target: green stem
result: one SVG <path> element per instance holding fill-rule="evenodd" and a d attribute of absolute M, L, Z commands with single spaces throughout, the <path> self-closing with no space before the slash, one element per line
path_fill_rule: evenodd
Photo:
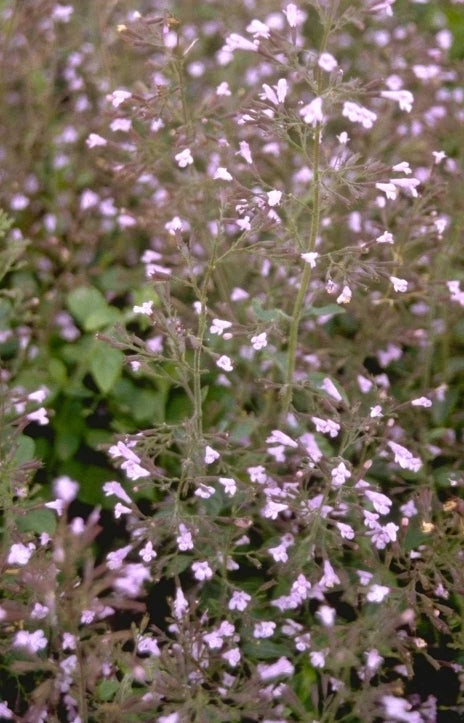
<path fill-rule="evenodd" d="M 300 323 L 306 296 L 308 292 L 311 275 L 311 266 L 305 263 L 297 295 L 293 309 L 289 333 L 285 382 L 285 390 L 283 402 L 283 411 L 284 415 L 288 413 L 293 399 L 293 383 L 295 367 Z M 313 186 L 311 227 L 305 252 L 314 252 L 319 227 L 320 213 L 320 155 L 321 133 L 321 124 L 318 123 L 315 127 L 313 153 Z"/>

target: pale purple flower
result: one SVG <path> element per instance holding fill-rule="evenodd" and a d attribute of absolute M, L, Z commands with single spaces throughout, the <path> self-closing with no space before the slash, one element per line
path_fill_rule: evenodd
<path fill-rule="evenodd" d="M 335 609 L 327 605 L 321 605 L 316 613 L 316 617 L 318 617 L 324 627 L 332 627 L 335 621 L 336 613 Z"/>
<path fill-rule="evenodd" d="M 384 526 L 376 525 L 373 530 L 369 535 L 373 543 L 377 549 L 384 549 L 391 542 L 396 541 L 397 537 L 398 526 L 391 522 Z"/>
<path fill-rule="evenodd" d="M 387 596 L 391 592 L 389 587 L 376 584 L 372 584 L 368 590 L 366 595 L 366 599 L 370 602 L 377 603 L 381 603 Z"/>
<path fill-rule="evenodd" d="M 378 650 L 374 649 L 365 652 L 364 655 L 366 659 L 366 667 L 371 673 L 377 670 L 383 662 L 384 658 L 379 654 Z"/>
<path fill-rule="evenodd" d="M 291 28 L 295 28 L 299 25 L 303 24 L 307 16 L 306 13 L 301 11 L 297 5 L 293 3 L 289 3 L 286 7 L 283 12 L 287 19 L 288 24 Z"/>
<path fill-rule="evenodd" d="M 79 483 L 73 480 L 68 475 L 62 475 L 54 480 L 53 485 L 54 494 L 61 500 L 67 504 L 68 504 L 76 498 L 79 490 Z"/>
<path fill-rule="evenodd" d="M 216 365 L 224 371 L 229 372 L 233 371 L 234 367 L 233 363 L 229 356 L 225 355 L 221 355 L 216 361 Z"/>
<path fill-rule="evenodd" d="M 2 701 L 0 701 L 0 718 L 7 719 L 12 719 L 14 714 L 13 713 L 6 703 Z"/>
<path fill-rule="evenodd" d="M 326 658 L 325 653 L 322 651 L 311 651 L 310 656 L 311 664 L 316 668 L 323 668 L 325 664 L 325 660 Z"/>
<path fill-rule="evenodd" d="M 47 415 L 47 411 L 44 407 L 40 407 L 40 408 L 34 411 L 27 414 L 26 417 L 30 422 L 34 422 L 41 426 L 45 426 L 50 422 Z"/>
<path fill-rule="evenodd" d="M 160 118 L 156 118 L 154 119 L 153 119 L 150 125 L 150 131 L 154 133 L 158 132 L 158 131 L 164 127 L 164 123 L 162 119 Z"/>
<path fill-rule="evenodd" d="M 190 149 L 187 148 L 182 151 L 176 154 L 175 159 L 177 163 L 180 168 L 184 168 L 190 165 L 194 162 Z"/>
<path fill-rule="evenodd" d="M 235 667 L 240 662 L 241 656 L 240 648 L 236 647 L 224 652 L 221 656 L 231 667 Z"/>
<path fill-rule="evenodd" d="M 399 464 L 401 468 L 410 470 L 416 473 L 422 467 L 422 463 L 420 459 L 413 456 L 409 450 L 395 442 L 389 441 L 388 445 L 393 453 L 395 462 Z"/>
<path fill-rule="evenodd" d="M 128 504 L 132 504 L 132 501 L 125 491 L 122 487 L 120 483 L 116 481 L 107 482 L 103 485 L 103 489 L 105 496 L 109 496 L 113 495 L 120 499 Z"/>
<path fill-rule="evenodd" d="M 212 632 L 204 634 L 202 637 L 205 642 L 211 651 L 216 649 L 218 650 L 223 646 L 224 642 L 222 637 L 217 630 L 213 630 Z"/>
<path fill-rule="evenodd" d="M 447 154 L 443 151 L 432 151 L 432 154 L 434 158 L 434 163 L 438 165 L 439 164 L 447 157 Z"/>
<path fill-rule="evenodd" d="M 338 140 L 341 145 L 346 145 L 349 141 L 350 139 L 346 131 L 344 131 L 342 132 L 336 136 Z"/>
<path fill-rule="evenodd" d="M 133 95 L 129 92 L 124 90 L 119 89 L 114 91 L 110 94 L 105 97 L 115 108 L 119 107 L 125 100 L 129 99 Z"/>
<path fill-rule="evenodd" d="M 337 61 L 334 56 L 327 52 L 323 52 L 320 56 L 318 60 L 318 64 L 320 68 L 327 72 L 333 71 L 338 65 Z"/>
<path fill-rule="evenodd" d="M 219 477 L 218 481 L 224 488 L 224 492 L 230 497 L 234 496 L 237 491 L 237 486 L 236 482 L 233 478 Z"/>
<path fill-rule="evenodd" d="M 25 630 L 21 630 L 16 633 L 13 639 L 13 647 L 20 648 L 24 648 L 31 654 L 37 653 L 47 647 L 48 641 L 43 630 L 39 629 L 31 633 Z"/>
<path fill-rule="evenodd" d="M 198 581 L 202 581 L 209 580 L 213 577 L 213 572 L 207 561 L 196 561 L 191 566 L 194 576 Z"/>
<path fill-rule="evenodd" d="M 132 126 L 131 120 L 126 118 L 117 118 L 112 121 L 110 125 L 110 129 L 114 132 L 120 131 L 121 132 L 129 132 Z"/>
<path fill-rule="evenodd" d="M 409 162 L 403 161 L 392 166 L 392 170 L 396 172 L 400 172 L 406 174 L 404 175 L 409 175 L 412 173 Z"/>
<path fill-rule="evenodd" d="M 314 269 L 316 265 L 316 261 L 319 256 L 319 252 L 309 252 L 307 253 L 302 253 L 301 256 L 302 259 L 309 264 L 312 269 Z"/>
<path fill-rule="evenodd" d="M 360 123 L 366 130 L 372 128 L 378 116 L 373 112 L 362 106 L 354 102 L 346 101 L 344 104 L 342 111 L 342 115 L 347 118 L 352 122 Z"/>
<path fill-rule="evenodd" d="M 173 604 L 173 614 L 176 619 L 180 619 L 188 611 L 189 607 L 187 600 L 181 588 L 177 586 L 176 595 Z"/>
<path fill-rule="evenodd" d="M 322 389 L 334 399 L 338 402 L 342 401 L 342 397 L 337 388 L 330 378 L 325 377 L 320 387 Z"/>
<path fill-rule="evenodd" d="M 395 200 L 398 194 L 396 186 L 390 182 L 386 183 L 382 182 L 375 183 L 376 188 L 384 193 L 385 193 L 387 199 L 391 200 Z"/>
<path fill-rule="evenodd" d="M 391 695 L 384 695 L 381 699 L 388 720 L 404 723 L 423 723 L 424 720 L 419 712 L 411 710 L 412 706 L 407 700 Z"/>
<path fill-rule="evenodd" d="M 109 552 L 106 557 L 106 562 L 109 570 L 119 570 L 122 566 L 127 556 L 132 549 L 132 545 L 127 545 L 124 547 L 120 547 L 119 550 L 113 550 L 113 552 Z"/>
<path fill-rule="evenodd" d="M 268 39 L 270 36 L 270 30 L 268 26 L 264 23 L 256 19 L 253 19 L 250 24 L 246 27 L 246 31 L 251 34 L 255 38 L 263 38 Z"/>
<path fill-rule="evenodd" d="M 346 466 L 344 462 L 340 462 L 336 468 L 331 471 L 332 481 L 332 486 L 336 488 L 342 486 L 346 480 L 350 478 L 351 474 L 350 470 Z"/>
<path fill-rule="evenodd" d="M 42 403 L 48 395 L 49 391 L 46 387 L 42 387 L 42 388 L 28 394 L 27 397 L 29 400 L 34 401 L 38 403 Z"/>
<path fill-rule="evenodd" d="M 311 419 L 315 425 L 316 431 L 325 434 L 327 433 L 332 438 L 336 437 L 340 430 L 340 425 L 332 420 L 327 420 L 317 417 L 313 416 Z"/>
<path fill-rule="evenodd" d="M 412 93 L 407 90 L 401 89 L 399 90 L 387 90 L 381 91 L 380 95 L 384 98 L 386 98 L 397 102 L 399 106 L 400 110 L 405 110 L 408 114 L 412 109 L 414 101 L 414 97 Z"/>
<path fill-rule="evenodd" d="M 151 299 L 150 301 L 146 301 L 144 302 L 140 305 L 134 305 L 132 310 L 134 314 L 141 314 L 149 316 L 153 313 L 153 302 Z"/>
<path fill-rule="evenodd" d="M 326 559 L 323 564 L 323 568 L 324 572 L 319 584 L 321 587 L 330 588 L 340 583 L 340 579 L 334 570 L 330 562 Z"/>
<path fill-rule="evenodd" d="M 267 336 L 266 332 L 263 332 L 259 334 L 252 337 L 251 338 L 251 343 L 254 349 L 256 350 L 260 350 L 266 347 L 268 342 L 267 341 Z"/>
<path fill-rule="evenodd" d="M 240 150 L 236 153 L 240 155 L 241 155 L 248 164 L 252 164 L 254 162 L 253 161 L 249 144 L 245 141 L 240 141 L 239 146 Z"/>
<path fill-rule="evenodd" d="M 86 141 L 86 146 L 90 149 L 101 146 L 106 146 L 108 141 L 101 136 L 95 133 L 90 133 Z"/>
<path fill-rule="evenodd" d="M 23 565 L 27 564 L 36 548 L 36 546 L 31 542 L 26 545 L 20 543 L 16 543 L 12 544 L 7 558 L 7 563 L 10 565 Z"/>
<path fill-rule="evenodd" d="M 239 590 L 235 590 L 232 594 L 227 607 L 231 610 L 237 610 L 243 612 L 251 601 L 251 596 L 247 593 L 243 591 Z"/>
<path fill-rule="evenodd" d="M 276 520 L 280 513 L 288 509 L 288 505 L 283 503 L 279 503 L 272 500 L 268 500 L 265 506 L 262 511 L 262 514 L 264 518 Z"/>
<path fill-rule="evenodd" d="M 204 460 L 206 464 L 211 464 L 215 462 L 220 456 L 219 452 L 218 452 L 208 445 L 206 445 L 205 450 L 204 456 Z"/>
<path fill-rule="evenodd" d="M 297 448 L 298 444 L 290 437 L 284 433 L 279 430 L 273 430 L 270 436 L 266 437 L 266 444 L 281 444 L 285 446 L 288 446 L 292 448 Z"/>
<path fill-rule="evenodd" d="M 152 541 L 147 541 L 143 548 L 139 549 L 139 554 L 143 561 L 147 563 L 156 558 L 157 554 L 153 547 Z"/>
<path fill-rule="evenodd" d="M 280 204 L 281 199 L 282 195 L 282 192 L 278 190 L 273 190 L 267 193 L 267 199 L 268 205 L 272 207 Z"/>
<path fill-rule="evenodd" d="M 386 231 L 375 239 L 379 243 L 384 243 L 393 244 L 394 242 L 394 238 L 393 236 L 390 232 Z"/>
<path fill-rule="evenodd" d="M 261 464 L 257 466 L 247 468 L 247 471 L 250 477 L 251 482 L 255 482 L 259 484 L 265 484 L 267 481 L 267 475 L 265 469 Z"/>
<path fill-rule="evenodd" d="M 232 322 L 225 320 L 214 318 L 211 324 L 209 329 L 210 333 L 221 336 L 225 330 L 232 326 Z"/>
<path fill-rule="evenodd" d="M 354 539 L 355 535 L 353 528 L 349 525 L 345 523 L 340 522 L 336 522 L 335 524 L 339 531 L 342 538 L 351 540 Z"/>
<path fill-rule="evenodd" d="M 417 198 L 419 195 L 416 189 L 416 187 L 420 184 L 420 180 L 416 178 L 406 178 L 394 179 L 389 179 L 389 183 L 401 189 L 406 192 L 412 197 Z"/>
<path fill-rule="evenodd" d="M 336 300 L 338 304 L 349 304 L 352 298 L 352 292 L 349 286 L 345 284 L 342 290 L 342 291 Z"/>
<path fill-rule="evenodd" d="M 222 81 L 216 88 L 216 95 L 220 96 L 231 96 L 232 94 L 231 89 L 230 91 L 229 85 L 226 81 Z"/>
<path fill-rule="evenodd" d="M 383 417 L 382 409 L 381 405 L 374 405 L 374 406 L 370 408 L 370 412 L 369 414 L 370 418 L 379 418 Z"/>
<path fill-rule="evenodd" d="M 178 535 L 176 540 L 179 550 L 184 551 L 189 550 L 194 548 L 192 535 L 189 529 L 182 523 L 180 523 L 178 529 Z"/>
<path fill-rule="evenodd" d="M 159 657 L 161 654 L 157 641 L 150 635 L 143 635 L 138 638 L 137 643 L 137 652 L 140 654 L 145 654 L 147 653 L 155 657 Z"/>
<path fill-rule="evenodd" d="M 319 123 L 323 122 L 324 119 L 322 109 L 322 97 L 315 97 L 311 102 L 300 109 L 299 114 L 303 117 L 303 121 L 309 125 L 315 127 Z"/>
<path fill-rule="evenodd" d="M 229 182 L 233 180 L 233 177 L 227 169 L 228 168 L 222 167 L 218 167 L 216 171 L 213 176 L 214 181 L 215 180 L 222 180 L 227 181 Z"/>
<path fill-rule="evenodd" d="M 134 598 L 140 595 L 145 581 L 151 580 L 151 576 L 149 571 L 146 566 L 141 563 L 129 563 L 124 566 L 121 571 L 121 575 L 115 580 L 114 585 L 116 590 L 126 596 Z"/>
<path fill-rule="evenodd" d="M 407 280 L 394 276 L 390 276 L 390 280 L 392 284 L 395 291 L 403 293 L 407 291 L 408 287 L 408 283 Z"/>
<path fill-rule="evenodd" d="M 200 498 L 205 499 L 209 499 L 215 492 L 214 487 L 201 483 L 200 483 L 194 493 L 194 495 Z"/>
<path fill-rule="evenodd" d="M 392 500 L 382 493 L 378 492 L 374 490 L 366 489 L 364 492 L 365 497 L 371 501 L 375 509 L 378 513 L 382 515 L 389 514 L 392 504 Z"/>
<path fill-rule="evenodd" d="M 276 677 L 293 675 L 294 671 L 294 665 L 286 658 L 282 656 L 279 660 L 272 664 L 259 663 L 257 666 L 257 671 L 261 680 L 266 681 Z"/>
<path fill-rule="evenodd" d="M 432 401 L 426 397 L 424 396 L 423 396 L 418 398 L 411 400 L 411 405 L 413 406 L 417 406 L 427 408 L 432 406 Z"/>
<path fill-rule="evenodd" d="M 264 621 L 257 623 L 256 624 L 253 629 L 253 638 L 271 638 L 274 634 L 276 628 L 276 624 L 274 622 L 262 620 Z"/>
<path fill-rule="evenodd" d="M 236 33 L 232 33 L 226 38 L 226 42 L 222 50 L 228 53 L 232 53 L 236 50 L 244 50 L 249 51 L 256 52 L 259 46 L 259 39 L 252 42 L 244 37 Z"/>

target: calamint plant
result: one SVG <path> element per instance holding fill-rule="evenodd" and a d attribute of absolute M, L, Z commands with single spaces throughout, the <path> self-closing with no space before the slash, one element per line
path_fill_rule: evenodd
<path fill-rule="evenodd" d="M 6 256 L 2 347 L 19 337 L 19 346 L 5 353 L 2 454 L 2 673 L 0 718 L 22 721 L 108 721 L 313 723 L 459 720 L 463 713 L 462 540 L 463 528 L 462 389 L 462 214 L 459 187 L 463 162 L 456 122 L 464 117 L 458 51 L 454 45 L 455 5 L 386 0 L 221 3 L 174 3 L 163 13 L 153 1 L 136 10 L 131 3 L 97 4 L 113 71 L 96 85 L 97 113 L 70 143 L 82 168 L 77 191 L 83 231 L 102 240 L 58 255 L 65 267 L 53 292 L 46 292 L 51 267 L 39 249 L 38 290 L 56 311 L 51 329 L 24 340 L 7 326 L 18 298 L 14 252 L 26 258 L 21 236 L 10 233 Z M 70 51 L 60 78 L 74 113 L 85 103 L 79 68 L 91 69 L 93 47 L 85 46 L 79 59 Z M 54 22 L 72 29 L 81 7 L 51 4 Z M 55 421 L 64 399 L 79 419 L 65 437 Z M 33 326 L 47 303 L 32 299 L 25 324 Z M 28 204 L 15 193 L 8 208 L 20 216 Z M 42 470 L 32 459 L 42 450 Z M 31 388 L 36 367 L 40 384 Z"/>

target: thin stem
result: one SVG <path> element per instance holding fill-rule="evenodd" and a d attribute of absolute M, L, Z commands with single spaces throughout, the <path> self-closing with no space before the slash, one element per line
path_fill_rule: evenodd
<path fill-rule="evenodd" d="M 307 295 L 311 276 L 311 268 L 309 264 L 305 264 L 293 310 L 289 334 L 285 383 L 285 390 L 283 404 L 283 413 L 288 414 L 293 398 L 293 385 L 299 330 L 305 299 Z M 311 226 L 306 249 L 307 252 L 314 252 L 319 226 L 320 212 L 320 155 L 321 133 L 321 126 L 319 122 L 315 127 L 313 153 L 313 197 Z"/>

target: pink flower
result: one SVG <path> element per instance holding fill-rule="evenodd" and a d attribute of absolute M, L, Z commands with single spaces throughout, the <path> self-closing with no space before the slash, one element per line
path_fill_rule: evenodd
<path fill-rule="evenodd" d="M 378 116 L 373 112 L 362 106 L 350 101 L 345 101 L 342 111 L 342 115 L 348 118 L 352 122 L 360 123 L 364 128 L 368 129 L 372 128 Z"/>
<path fill-rule="evenodd" d="M 26 415 L 26 418 L 31 422 L 35 422 L 41 426 L 48 425 L 49 421 L 47 414 L 47 410 L 43 407 L 40 408 Z"/>
<path fill-rule="evenodd" d="M 266 347 L 267 345 L 267 336 L 266 332 L 262 332 L 261 334 L 256 335 L 251 338 L 251 342 L 254 349 L 256 350 L 260 350 Z"/>
<path fill-rule="evenodd" d="M 314 127 L 319 123 L 323 122 L 322 103 L 322 97 L 317 97 L 299 111 L 299 115 L 303 116 L 303 121 L 308 124 Z"/>
<path fill-rule="evenodd" d="M 90 133 L 86 141 L 86 144 L 89 149 L 100 146 L 106 146 L 108 141 L 101 136 L 95 133 Z"/>
<path fill-rule="evenodd" d="M 306 14 L 299 9 L 297 5 L 293 3 L 289 3 L 283 11 L 287 19 L 288 24 L 292 29 L 302 24 L 306 18 Z"/>
<path fill-rule="evenodd" d="M 180 168 L 184 168 L 190 165 L 194 162 L 190 149 L 187 148 L 182 151 L 176 154 L 175 159 L 177 163 Z"/>
<path fill-rule="evenodd" d="M 403 293 L 407 291 L 408 287 L 408 283 L 407 280 L 399 278 L 394 276 L 390 276 L 390 280 L 392 284 L 395 291 Z"/>
<path fill-rule="evenodd" d="M 320 68 L 327 72 L 330 72 L 334 70 L 338 67 L 337 61 L 334 56 L 327 52 L 323 52 L 320 56 L 318 60 L 318 64 Z"/>
<path fill-rule="evenodd" d="M 401 89 L 399 90 L 389 90 L 381 91 L 381 96 L 388 99 L 398 102 L 399 108 L 409 113 L 412 109 L 414 98 L 413 94 L 409 91 Z"/>
<path fill-rule="evenodd" d="M 110 94 L 105 97 L 112 105 L 115 108 L 119 107 L 125 100 L 129 99 L 133 95 L 129 92 L 124 90 L 116 90 Z"/>
<path fill-rule="evenodd" d="M 268 621 L 263 621 L 258 623 L 254 626 L 253 635 L 257 639 L 270 637 L 275 633 L 276 623 Z"/>
<path fill-rule="evenodd" d="M 366 598 L 369 602 L 380 603 L 385 599 L 390 592 L 390 588 L 388 587 L 376 584 L 370 585 L 370 587 L 366 595 Z"/>
<path fill-rule="evenodd" d="M 280 204 L 280 203 L 282 196 L 282 192 L 277 190 L 273 190 L 267 193 L 268 202 L 268 205 L 272 207 Z"/>
<path fill-rule="evenodd" d="M 194 574 L 195 579 L 199 581 L 203 581 L 211 579 L 213 576 L 213 572 L 207 561 L 197 561 L 192 564 L 192 570 Z"/>
<path fill-rule="evenodd" d="M 24 565 L 28 562 L 36 548 L 33 543 L 28 543 L 28 546 L 21 543 L 16 543 L 11 546 L 7 560 L 8 565 Z"/>
<path fill-rule="evenodd" d="M 227 181 L 229 182 L 233 180 L 233 177 L 225 167 L 218 167 L 213 177 L 214 180 L 220 180 Z"/>
<path fill-rule="evenodd" d="M 251 600 L 251 596 L 247 593 L 241 590 L 237 590 L 233 592 L 233 593 L 229 601 L 228 606 L 230 610 L 237 610 L 243 612 L 246 608 Z"/>

